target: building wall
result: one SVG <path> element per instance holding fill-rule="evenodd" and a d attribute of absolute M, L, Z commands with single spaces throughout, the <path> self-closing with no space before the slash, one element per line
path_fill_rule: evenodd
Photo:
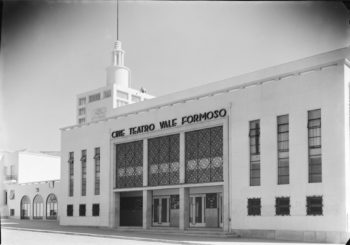
<path fill-rule="evenodd" d="M 35 182 L 31 183 L 21 184 L 14 183 L 6 184 L 6 188 L 8 191 L 8 196 L 11 191 L 15 192 L 14 193 L 14 199 L 8 198 L 8 211 L 13 208 L 15 211 L 15 215 L 11 218 L 20 219 L 21 199 L 22 201 L 23 196 L 28 196 L 31 202 L 31 206 L 30 217 L 32 220 L 33 216 L 33 201 L 35 196 L 40 194 L 43 199 L 44 203 L 44 220 L 46 216 L 46 202 L 48 197 L 51 193 L 55 194 L 58 202 L 58 204 L 62 201 L 59 195 L 60 185 L 60 181 L 48 181 L 46 182 Z M 58 208 L 58 216 L 61 212 Z"/>
<path fill-rule="evenodd" d="M 229 150 L 229 192 L 230 204 L 229 217 L 231 221 L 230 226 L 231 230 L 281 230 L 304 231 L 332 231 L 345 232 L 347 228 L 346 212 L 345 165 L 344 74 L 344 68 L 341 61 L 325 64 L 322 57 L 318 61 L 310 60 L 295 63 L 239 78 L 243 81 L 250 78 L 250 82 L 268 80 L 261 84 L 249 83 L 238 88 L 229 89 L 237 83 L 237 79 L 232 79 L 232 83 L 229 87 L 229 81 L 225 81 L 226 91 L 222 83 L 217 85 L 222 89 L 222 93 L 211 94 L 208 86 L 207 95 L 193 98 L 192 90 L 182 92 L 178 98 L 191 98 L 183 101 L 176 101 L 168 106 L 164 105 L 165 98 L 156 99 L 147 103 L 157 105 L 157 100 L 161 107 L 135 113 L 83 126 L 62 130 L 62 195 L 67 202 L 60 202 L 60 211 L 64 209 L 66 204 L 74 203 L 76 208 L 79 203 L 101 202 L 104 211 L 98 221 L 91 217 L 69 217 L 62 215 L 61 224 L 111 226 L 113 213 L 113 192 L 114 170 L 111 165 L 113 157 L 112 144 L 142 139 L 208 127 L 217 124 L 222 125 L 222 120 L 217 120 L 181 125 L 181 117 L 223 108 L 227 108 L 228 132 L 229 140 L 225 143 Z M 322 183 L 308 183 L 308 174 L 307 111 L 321 108 L 322 134 Z M 277 133 L 276 116 L 289 113 L 290 157 L 290 185 L 277 185 Z M 260 119 L 261 137 L 261 186 L 249 187 L 249 120 Z M 92 162 L 93 147 L 101 146 L 101 196 L 94 196 L 92 190 L 93 181 Z M 80 152 L 83 148 L 88 150 L 88 193 L 86 197 L 80 197 Z M 323 195 L 323 216 L 306 216 L 306 197 L 310 195 Z M 75 152 L 75 192 L 73 197 L 68 197 L 68 154 L 71 150 Z M 291 201 L 291 216 L 275 216 L 275 197 L 289 196 Z M 251 197 L 260 197 L 262 201 L 262 216 L 247 216 L 247 200 Z M 155 123 L 157 128 L 154 132 L 128 136 L 128 128 Z M 177 118 L 178 126 L 160 130 L 157 122 Z M 126 136 L 111 141 L 111 131 L 126 129 Z M 136 106 L 130 105 L 130 111 L 138 111 Z M 273 70 L 277 74 L 273 77 L 269 76 Z M 120 111 L 128 110 L 127 106 Z"/>

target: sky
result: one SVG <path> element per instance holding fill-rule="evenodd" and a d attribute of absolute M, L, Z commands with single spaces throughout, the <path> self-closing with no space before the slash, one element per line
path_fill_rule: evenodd
<path fill-rule="evenodd" d="M 350 45 L 349 12 L 341 2 L 263 2 L 213 1 L 127 1 L 119 0 L 119 37 L 126 52 L 125 63 L 131 70 L 131 86 L 136 89 L 144 86 L 149 94 L 159 96 L 288 62 Z M 60 150 L 60 128 L 76 124 L 76 95 L 106 85 L 106 67 L 110 64 L 113 45 L 116 38 L 116 2 L 107 0 L 53 1 L 14 1 L 4 0 L 2 35 L 0 54 L 0 149 L 16 150 L 25 149 L 36 151 Z"/>

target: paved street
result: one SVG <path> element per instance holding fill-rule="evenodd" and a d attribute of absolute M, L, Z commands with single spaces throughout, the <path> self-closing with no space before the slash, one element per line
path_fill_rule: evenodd
<path fill-rule="evenodd" d="M 100 244 L 104 245 L 111 244 L 125 245 L 134 244 L 146 245 L 151 244 L 182 244 L 195 245 L 199 244 L 208 245 L 220 245 L 237 244 L 251 245 L 255 244 L 264 245 L 270 245 L 285 244 L 292 245 L 296 244 L 301 245 L 308 243 L 301 243 L 261 240 L 255 239 L 229 238 L 218 238 L 195 236 L 189 236 L 170 234 L 157 234 L 138 232 L 122 232 L 109 229 L 104 229 L 89 227 L 74 227 L 60 226 L 55 222 L 50 221 L 6 220 L 2 220 L 2 245 L 38 245 L 45 244 L 56 245 L 60 244 L 69 245 L 79 245 Z"/>

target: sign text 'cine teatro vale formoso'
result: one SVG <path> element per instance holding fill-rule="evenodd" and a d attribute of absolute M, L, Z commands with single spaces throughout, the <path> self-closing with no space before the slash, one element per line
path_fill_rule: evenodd
<path fill-rule="evenodd" d="M 181 117 L 181 125 L 190 124 L 203 121 L 214 119 L 222 117 L 225 117 L 227 113 L 226 109 L 222 108 L 223 109 L 210 111 L 206 112 Z M 128 134 L 130 135 L 134 135 L 153 131 L 157 128 L 155 123 L 150 123 L 152 124 L 147 124 L 134 127 L 130 127 L 128 130 Z M 175 127 L 179 124 L 177 118 L 161 121 L 158 123 L 160 131 L 162 129 L 163 129 Z M 122 129 L 120 130 L 116 130 L 111 133 L 111 137 L 114 138 L 122 137 L 126 135 L 126 129 Z"/>

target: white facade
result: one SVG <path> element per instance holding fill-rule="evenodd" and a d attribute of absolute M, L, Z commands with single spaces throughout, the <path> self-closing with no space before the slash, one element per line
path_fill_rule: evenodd
<path fill-rule="evenodd" d="M 188 219 L 193 211 L 191 198 L 202 195 L 205 203 L 209 193 L 217 193 L 218 208 L 213 212 L 203 203 L 197 205 L 204 205 L 203 215 L 206 219 L 203 226 L 207 228 L 210 219 L 225 232 L 233 232 L 242 236 L 313 241 L 341 242 L 347 240 L 349 235 L 349 142 L 349 66 L 348 62 L 349 48 L 345 48 L 203 86 L 111 110 L 109 117 L 93 122 L 63 128 L 61 134 L 61 149 L 62 153 L 61 172 L 61 191 L 62 201 L 58 203 L 61 213 L 60 224 L 65 225 L 83 225 L 112 227 L 117 228 L 121 227 L 121 199 L 130 196 L 142 196 L 142 226 L 145 230 L 157 225 L 153 223 L 157 197 L 179 195 L 179 208 L 171 210 L 173 221 L 178 216 L 178 223 L 172 224 L 181 231 L 195 227 Z M 187 161 L 186 136 L 188 132 L 217 126 L 222 128 L 222 180 L 213 182 L 189 183 L 186 178 Z M 179 135 L 179 181 L 176 185 L 149 185 L 149 164 L 148 149 L 151 138 L 169 135 Z M 117 148 L 120 144 L 142 140 L 142 186 L 122 188 L 117 187 Z M 322 180 L 317 183 L 309 183 L 308 111 L 321 110 Z M 289 115 L 289 184 L 278 185 L 277 118 L 281 115 Z M 260 186 L 250 186 L 250 170 L 249 123 L 254 120 L 260 120 Z M 307 197 L 322 197 L 322 215 L 307 215 Z M 100 195 L 94 195 L 95 182 L 94 151 L 96 147 L 100 147 Z M 277 197 L 290 197 L 290 214 L 282 216 L 276 215 L 275 205 Z M 81 150 L 86 150 L 87 180 L 86 196 L 81 195 Z M 261 206 L 260 215 L 248 215 L 247 204 L 250 198 L 260 198 Z M 69 152 L 74 152 L 74 191 L 72 196 L 69 195 Z M 225 110 L 215 118 L 194 122 L 197 114 Z M 100 204 L 99 216 L 92 216 L 92 204 Z M 86 216 L 80 216 L 78 210 L 81 204 L 86 204 Z M 73 205 L 73 213 L 71 217 L 66 216 L 67 205 Z M 159 122 L 170 120 L 168 127 L 161 129 Z M 167 225 L 165 218 L 161 223 Z"/>

